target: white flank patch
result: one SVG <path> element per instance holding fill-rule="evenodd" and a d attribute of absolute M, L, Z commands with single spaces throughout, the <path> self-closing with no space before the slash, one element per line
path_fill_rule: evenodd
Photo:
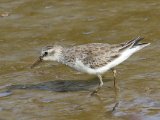
<path fill-rule="evenodd" d="M 91 74 L 96 74 L 96 70 L 94 69 L 89 68 L 89 66 L 84 65 L 80 60 L 76 59 L 75 65 L 74 68 L 79 71 Z"/>

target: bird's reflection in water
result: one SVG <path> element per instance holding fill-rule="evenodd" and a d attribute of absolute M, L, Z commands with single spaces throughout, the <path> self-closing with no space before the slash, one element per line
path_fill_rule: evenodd
<path fill-rule="evenodd" d="M 58 80 L 43 82 L 35 84 L 23 84 L 11 85 L 7 87 L 9 89 L 7 90 L 23 89 L 30 89 L 45 90 L 59 92 L 64 92 L 85 91 L 90 91 L 94 90 L 95 86 L 96 88 L 98 84 L 98 80 L 96 79 L 93 79 L 89 80 Z M 106 82 L 111 81 L 111 79 L 107 79 L 105 80 Z"/>
<path fill-rule="evenodd" d="M 103 104 L 103 100 L 102 100 L 100 95 L 98 94 L 92 95 L 90 94 L 94 89 L 95 88 L 97 87 L 98 83 L 99 82 L 95 79 L 91 79 L 93 80 L 86 80 L 88 81 L 84 80 L 58 80 L 43 82 L 35 84 L 22 84 L 12 85 L 7 87 L 7 91 L 12 91 L 18 89 L 27 89 L 32 90 L 30 89 L 45 90 L 59 92 L 67 92 L 84 91 L 90 91 L 89 96 L 94 97 Z M 118 106 L 119 102 L 119 91 L 116 91 L 114 88 L 114 93 L 115 93 L 114 97 L 114 101 L 113 101 L 115 104 L 112 111 L 114 112 Z M 110 79 L 106 79 L 108 80 L 103 80 L 107 82 L 110 81 L 112 80 Z"/>

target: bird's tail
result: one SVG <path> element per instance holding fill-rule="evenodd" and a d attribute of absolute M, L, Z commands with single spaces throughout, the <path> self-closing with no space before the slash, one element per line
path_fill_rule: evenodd
<path fill-rule="evenodd" d="M 141 49 L 151 44 L 149 43 L 141 43 L 139 42 L 145 38 L 139 37 L 136 38 L 127 42 L 120 44 L 123 46 L 118 50 L 120 51 L 124 51 L 124 50 L 133 48 L 138 47 Z"/>

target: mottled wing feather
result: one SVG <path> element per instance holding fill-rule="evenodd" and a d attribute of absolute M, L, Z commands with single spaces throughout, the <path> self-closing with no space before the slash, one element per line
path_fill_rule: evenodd
<path fill-rule="evenodd" d="M 98 51 L 94 53 L 90 52 L 90 53 L 84 60 L 83 58 L 83 62 L 84 64 L 89 66 L 89 67 L 94 69 L 102 67 L 106 65 L 110 62 L 115 59 L 119 56 L 119 53 L 115 51 L 108 51 L 107 53 L 107 51 L 104 53 L 100 53 L 102 52 Z"/>
<path fill-rule="evenodd" d="M 90 43 L 92 44 L 88 44 L 76 46 L 69 48 L 64 51 L 64 58 L 65 64 L 70 65 L 68 66 L 72 65 L 71 66 L 75 64 L 76 59 L 79 60 L 85 65 L 89 67 L 94 69 L 102 67 L 118 57 L 120 54 L 119 49 L 123 46 L 121 45 L 113 45 L 101 43 Z"/>
<path fill-rule="evenodd" d="M 72 66 L 74 65 L 76 60 L 78 59 L 79 60 L 85 65 L 89 67 L 94 69 L 102 67 L 106 65 L 115 59 L 118 58 L 123 51 L 130 48 L 131 47 L 137 44 L 138 44 L 139 41 L 143 39 L 144 38 L 138 37 L 135 39 L 131 40 L 124 43 L 112 45 L 105 43 L 93 43 L 82 45 L 75 46 L 67 49 L 65 49 L 64 54 L 64 63 L 68 65 Z"/>
<path fill-rule="evenodd" d="M 84 65 L 90 66 L 89 67 L 94 69 L 102 67 L 106 65 L 110 62 L 115 59 L 119 56 L 118 48 L 117 47 L 109 46 L 108 47 L 108 43 L 107 46 L 101 47 L 103 46 L 98 46 L 94 48 L 94 52 L 93 49 L 88 50 L 88 51 L 87 55 L 88 54 L 83 60 L 82 58 L 82 62 L 84 63 Z"/>

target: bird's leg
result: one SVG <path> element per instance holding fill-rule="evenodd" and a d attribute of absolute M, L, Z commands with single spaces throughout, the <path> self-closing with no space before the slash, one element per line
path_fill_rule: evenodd
<path fill-rule="evenodd" d="M 101 75 L 97 75 L 99 79 L 99 85 L 96 90 L 95 90 L 90 94 L 93 95 L 98 92 L 103 85 L 102 76 Z"/>
<path fill-rule="evenodd" d="M 114 112 L 118 106 L 119 105 L 119 101 L 120 93 L 119 95 L 120 89 L 116 80 L 117 71 L 113 68 L 110 70 L 112 70 L 114 78 L 114 82 L 115 96 L 115 104 L 112 110 L 112 112 Z"/>
<path fill-rule="evenodd" d="M 114 78 L 114 87 L 116 87 L 117 83 L 116 79 L 117 71 L 113 68 L 112 70 Z"/>
<path fill-rule="evenodd" d="M 114 87 L 116 91 L 119 90 L 120 90 L 120 89 L 116 80 L 117 72 L 114 68 L 110 69 L 112 70 L 114 78 Z"/>

